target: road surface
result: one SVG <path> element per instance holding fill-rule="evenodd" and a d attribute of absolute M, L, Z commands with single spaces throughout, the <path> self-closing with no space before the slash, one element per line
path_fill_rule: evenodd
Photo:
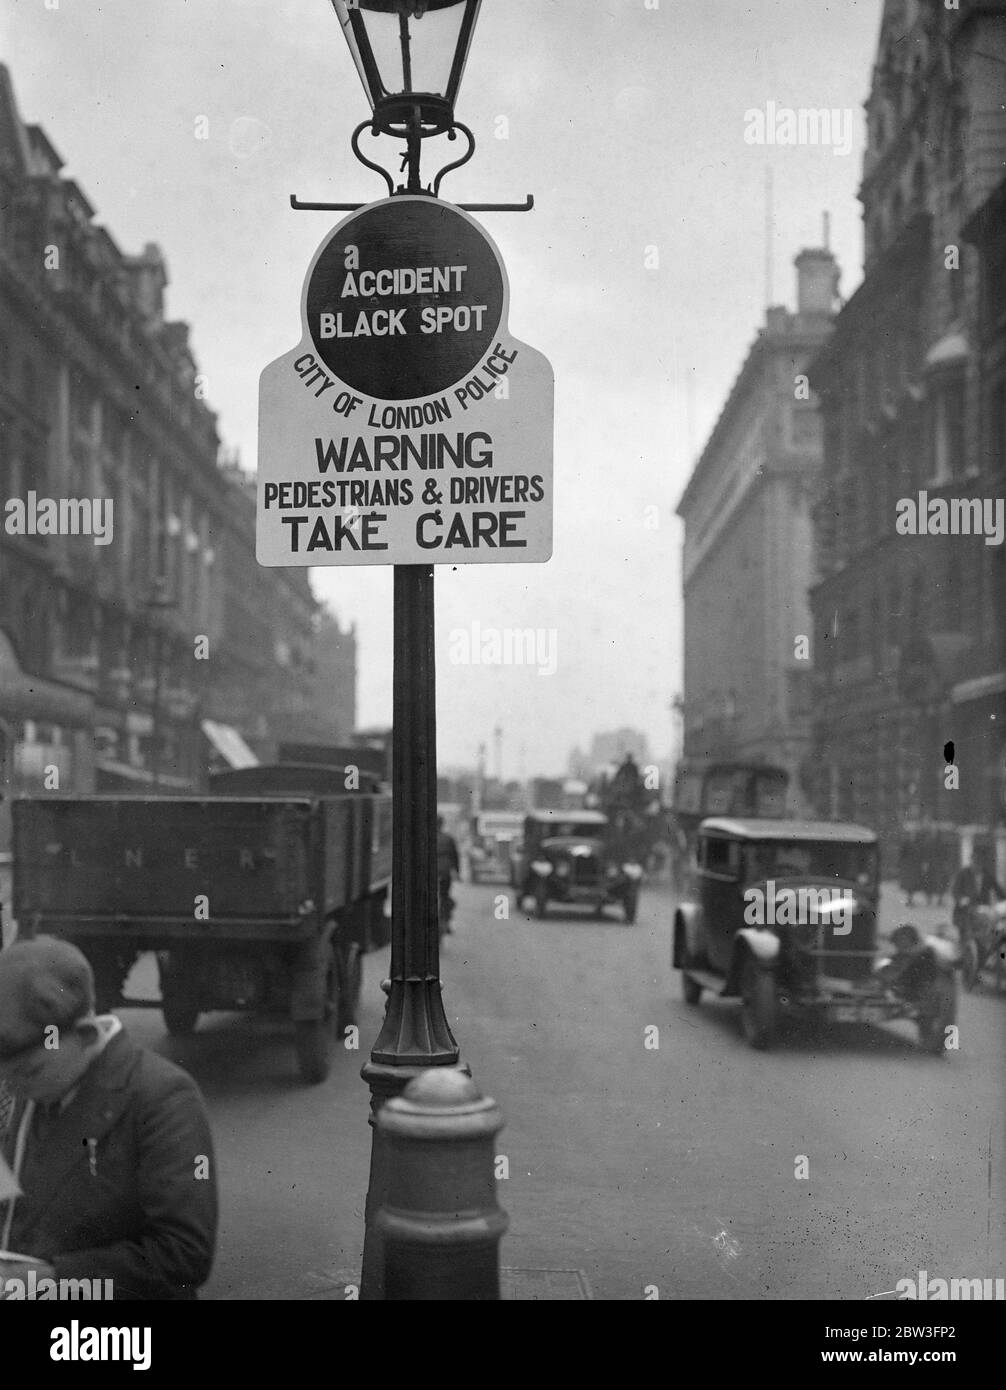
<path fill-rule="evenodd" d="M 888 1293 L 905 1277 L 1002 1277 L 1006 1269 L 1004 1070 L 1006 999 L 986 987 L 961 999 L 959 1050 L 936 1059 L 917 1049 L 911 1024 L 793 1029 L 771 1053 L 755 1053 L 741 1041 L 736 1003 L 713 1001 L 687 1007 L 669 963 L 668 928 L 674 900 L 666 886 L 645 889 L 636 926 L 556 910 L 544 923 L 516 911 L 505 883 L 457 887 L 456 933 L 447 940 L 442 968 L 449 1018 L 479 1086 L 501 1104 L 507 1123 L 496 1144 L 510 1167 L 499 1196 L 511 1219 L 501 1263 L 514 1268 L 579 1270 L 598 1299 L 863 1299 Z M 298 1083 L 287 1028 L 234 1016 L 210 1015 L 193 1040 L 166 1041 L 157 1012 L 124 1014 L 133 1031 L 191 1069 L 208 1097 L 216 1136 L 223 1205 L 219 1255 L 206 1298 L 345 1298 L 358 1278 L 369 1151 L 368 1092 L 358 1075 L 366 1051 L 341 1051 L 329 1081 L 316 1088 Z M 361 1049 L 370 1047 L 380 1026 L 387 951 L 366 960 Z M 891 894 L 885 905 L 888 930 L 896 914 Z"/>

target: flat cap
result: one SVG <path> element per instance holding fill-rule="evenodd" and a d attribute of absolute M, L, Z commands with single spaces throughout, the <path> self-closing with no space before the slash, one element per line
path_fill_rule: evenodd
<path fill-rule="evenodd" d="M 0 1039 L 5 1050 L 12 1051 L 19 1045 L 28 1046 L 42 1038 L 47 1026 L 69 1027 L 95 1008 L 94 972 L 84 954 L 70 943 L 54 937 L 41 936 L 31 940 L 16 941 L 0 952 Z"/>

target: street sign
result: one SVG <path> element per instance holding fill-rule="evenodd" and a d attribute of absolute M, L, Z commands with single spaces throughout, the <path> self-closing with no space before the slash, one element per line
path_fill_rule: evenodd
<path fill-rule="evenodd" d="M 507 324 L 509 286 L 500 253 L 484 230 L 462 210 L 427 196 L 395 196 L 369 205 L 340 223 L 316 252 L 302 292 L 302 338 L 297 347 L 266 367 L 260 378 L 257 543 L 258 563 L 273 566 L 534 562 L 547 561 L 552 553 L 553 372 L 545 356 L 510 336 Z"/>

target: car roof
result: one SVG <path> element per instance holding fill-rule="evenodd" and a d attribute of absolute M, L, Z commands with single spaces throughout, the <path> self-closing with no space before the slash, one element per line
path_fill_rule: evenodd
<path fill-rule="evenodd" d="M 858 824 L 826 821 L 809 821 L 715 817 L 705 819 L 700 826 L 700 833 L 711 833 L 749 840 L 819 841 L 876 843 L 877 837 L 873 830 Z"/>
<path fill-rule="evenodd" d="M 608 818 L 604 813 L 594 810 L 556 810 L 550 809 L 534 811 L 528 814 L 527 819 L 546 824 L 557 822 L 577 822 L 582 824 L 603 825 L 608 824 Z"/>

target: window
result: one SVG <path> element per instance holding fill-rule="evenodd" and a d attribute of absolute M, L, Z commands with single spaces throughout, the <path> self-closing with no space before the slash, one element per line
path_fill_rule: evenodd
<path fill-rule="evenodd" d="M 965 473 L 966 455 L 965 386 L 963 378 L 945 384 L 935 397 L 935 448 L 936 452 L 934 481 L 946 482 Z"/>
<path fill-rule="evenodd" d="M 992 392 L 992 417 L 989 435 L 994 452 L 993 457 L 989 460 L 990 470 L 993 474 L 1003 471 L 1006 466 L 1006 378 L 998 382 Z"/>
<path fill-rule="evenodd" d="M 985 291 L 983 298 L 986 314 L 986 331 L 990 332 L 1006 311 L 1006 239 L 994 238 L 986 246 L 984 258 L 984 271 Z"/>
<path fill-rule="evenodd" d="M 708 837 L 703 841 L 701 853 L 701 866 L 706 873 L 725 878 L 737 878 L 740 859 L 740 848 L 736 841 Z"/>

